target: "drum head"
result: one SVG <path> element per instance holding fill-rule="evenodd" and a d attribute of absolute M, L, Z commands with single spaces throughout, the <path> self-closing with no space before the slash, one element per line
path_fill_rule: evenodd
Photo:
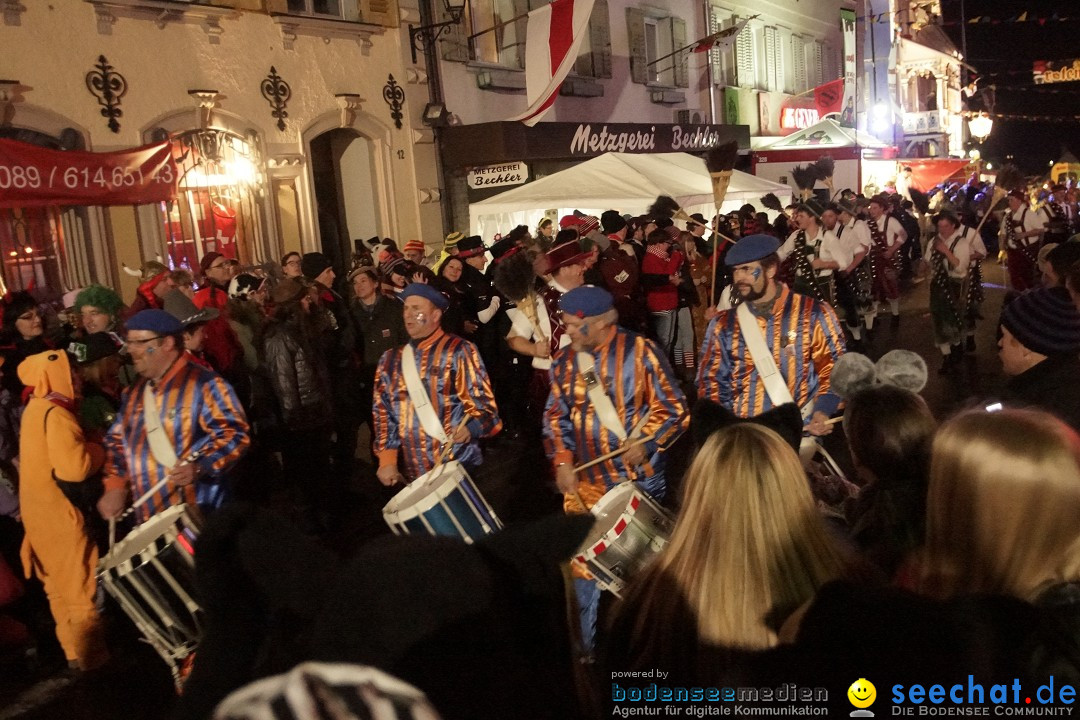
<path fill-rule="evenodd" d="M 458 461 L 450 461 L 418 478 L 399 492 L 383 508 L 383 515 L 404 519 L 412 518 L 436 505 L 440 500 L 448 496 L 457 486 L 461 478 L 469 476 Z"/>
<path fill-rule="evenodd" d="M 102 568 L 112 568 L 130 560 L 151 544 L 152 541 L 166 534 L 169 528 L 178 524 L 181 516 L 185 516 L 187 512 L 187 505 L 177 505 L 168 508 L 150 518 L 145 522 L 135 528 L 125 539 L 115 545 L 112 552 L 104 556 L 99 563 Z"/>
<path fill-rule="evenodd" d="M 631 482 L 620 483 L 620 484 L 605 494 L 592 508 L 591 512 L 596 518 L 594 525 L 582 548 L 587 549 L 592 547 L 606 535 L 616 524 L 626 511 L 632 497 L 642 492 Z"/>

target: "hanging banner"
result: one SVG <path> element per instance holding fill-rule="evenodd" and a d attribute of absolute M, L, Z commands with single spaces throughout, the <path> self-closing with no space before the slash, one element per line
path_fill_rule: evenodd
<path fill-rule="evenodd" d="M 840 112 L 839 124 L 844 127 L 854 128 L 856 124 L 855 97 L 856 85 L 856 16 L 854 11 L 841 9 L 840 13 L 843 39 L 844 67 L 844 87 L 842 105 Z"/>
<path fill-rule="evenodd" d="M 1062 61 L 1034 61 L 1033 66 L 1033 80 L 1036 85 L 1080 81 L 1080 58 Z"/>
<path fill-rule="evenodd" d="M 818 115 L 822 117 L 835 113 L 841 113 L 843 108 L 844 92 L 844 78 L 840 78 L 817 87 L 813 91 L 814 102 Z"/>
<path fill-rule="evenodd" d="M 34 207 L 74 205 L 96 206 L 119 205 L 137 205 L 166 201 L 173 196 L 178 177 L 172 154 L 172 146 L 168 141 L 122 151 L 102 153 L 54 150 L 9 139 L 0 139 L 0 207 Z"/>

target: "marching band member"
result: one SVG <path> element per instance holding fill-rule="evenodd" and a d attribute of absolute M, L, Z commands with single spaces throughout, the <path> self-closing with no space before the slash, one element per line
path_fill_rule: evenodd
<path fill-rule="evenodd" d="M 639 486 L 652 497 L 662 498 L 666 490 L 663 453 L 690 424 L 687 404 L 669 365 L 653 341 L 619 327 L 612 295 L 600 287 L 584 286 L 563 294 L 559 304 L 572 346 L 556 356 L 551 372 L 551 390 L 547 404 L 544 431 L 545 449 L 554 466 L 557 486 L 565 495 L 564 506 L 567 512 L 587 512 L 615 484 L 637 476 Z M 575 579 L 582 611 L 583 632 L 587 648 L 591 643 L 600 591 L 590 578 Z M 627 448 L 622 454 L 575 474 L 574 463 L 585 463 L 622 448 Z M 650 438 L 634 444 L 634 438 Z"/>
<path fill-rule="evenodd" d="M 222 479 L 234 467 L 251 445 L 247 420 L 233 388 L 217 374 L 190 361 L 184 349 L 183 324 L 164 310 L 152 309 L 139 312 L 126 323 L 126 346 L 140 379 L 124 392 L 117 418 L 105 438 L 104 493 L 97 506 L 105 519 L 119 517 L 130 494 L 137 499 L 164 480 L 169 481 L 136 510 L 140 523 L 169 506 L 181 502 L 214 508 L 225 502 L 227 489 Z"/>
<path fill-rule="evenodd" d="M 1047 230 L 1043 240 L 1046 244 L 1066 242 L 1073 233 L 1073 219 L 1071 215 L 1073 209 L 1070 205 L 1067 198 L 1068 188 L 1063 184 L 1054 184 L 1051 189 L 1051 193 L 1047 199 L 1045 212 L 1047 219 Z"/>
<path fill-rule="evenodd" d="M 871 253 L 873 276 L 873 297 L 875 302 L 888 301 L 891 310 L 893 327 L 899 327 L 900 316 L 899 312 L 901 259 L 900 252 L 907 235 L 900 222 L 888 213 L 888 200 L 879 194 L 869 201 L 869 225 L 872 241 Z M 867 320 L 868 329 L 872 326 L 874 315 L 868 315 Z"/>
<path fill-rule="evenodd" d="M 840 399 L 829 392 L 830 375 L 835 362 L 845 350 L 842 330 L 832 308 L 808 296 L 795 293 L 776 279 L 779 263 L 777 239 L 766 235 L 752 235 L 744 238 L 731 248 L 726 259 L 733 272 L 736 308 L 719 312 L 710 323 L 702 348 L 702 359 L 697 383 L 701 397 L 722 405 L 741 417 L 752 417 L 793 400 L 801 409 L 808 431 L 813 435 L 826 435 L 832 430 L 826 421 L 836 410 Z"/>
<path fill-rule="evenodd" d="M 872 306 L 871 292 L 872 286 L 872 271 L 867 257 L 872 245 L 870 230 L 866 222 L 858 218 L 853 207 L 843 202 L 828 207 L 822 216 L 826 229 L 830 229 L 846 244 L 852 263 L 836 272 L 836 301 L 845 314 L 845 323 L 854 340 L 861 341 L 863 319 Z"/>
<path fill-rule="evenodd" d="M 412 283 L 402 293 L 405 328 L 410 340 L 404 347 L 390 349 L 381 356 L 376 373 L 374 393 L 374 450 L 379 463 L 377 476 L 384 485 L 393 485 L 404 480 L 398 466 L 399 455 L 403 456 L 406 477 L 410 482 L 431 470 L 448 442 L 455 444 L 454 458 L 467 468 L 479 465 L 483 461 L 477 439 L 496 435 L 502 427 L 486 370 L 474 344 L 440 329 L 441 314 L 448 306 L 448 299 L 428 284 Z"/>
<path fill-rule="evenodd" d="M 1005 215 L 1003 222 L 1007 263 L 1011 287 L 1015 290 L 1021 292 L 1036 286 L 1037 273 L 1037 256 L 1042 236 L 1046 229 L 1047 220 L 1042 210 L 1031 210 L 1025 192 L 1015 189 L 1008 196 L 1009 211 Z"/>
<path fill-rule="evenodd" d="M 942 212 L 937 217 L 936 222 L 938 233 L 931 250 L 930 261 L 933 274 L 930 292 L 930 306 L 933 323 L 935 343 L 943 354 L 944 360 L 940 373 L 944 374 L 958 366 L 964 350 L 960 345 L 965 333 L 974 333 L 974 318 L 968 308 L 970 269 L 972 262 L 986 256 L 985 244 L 973 229 L 962 225 L 959 219 L 951 212 Z"/>
<path fill-rule="evenodd" d="M 792 288 L 794 292 L 811 296 L 819 301 L 834 304 L 833 273 L 845 269 L 853 262 L 849 248 L 830 230 L 824 228 L 814 209 L 805 203 L 797 208 L 794 219 L 798 228 L 779 249 L 778 254 L 782 262 L 794 253 L 795 257 L 795 276 Z"/>

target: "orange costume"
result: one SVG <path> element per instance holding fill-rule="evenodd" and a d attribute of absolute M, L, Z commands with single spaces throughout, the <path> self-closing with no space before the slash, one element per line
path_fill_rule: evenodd
<path fill-rule="evenodd" d="M 81 482 L 101 468 L 104 458 L 102 446 L 86 442 L 73 410 L 75 396 L 67 354 L 61 351 L 49 351 L 28 357 L 18 367 L 18 378 L 34 392 L 22 416 L 20 438 L 20 502 L 25 534 L 22 550 L 22 560 L 27 576 L 36 575 L 42 580 L 56 624 L 56 634 L 68 660 L 77 663 L 82 670 L 96 668 L 108 660 L 95 604 L 97 549 L 85 532 L 83 518 L 62 493 L 55 481 Z"/>

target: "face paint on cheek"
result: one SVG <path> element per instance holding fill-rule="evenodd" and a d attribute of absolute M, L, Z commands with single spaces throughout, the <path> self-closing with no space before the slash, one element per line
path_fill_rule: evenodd
<path fill-rule="evenodd" d="M 589 333 L 589 327 L 588 323 L 583 323 L 580 328 L 580 332 L 584 335 L 588 335 Z"/>
<path fill-rule="evenodd" d="M 761 268 L 756 268 L 751 271 L 752 278 L 756 282 L 761 276 L 762 272 Z"/>

